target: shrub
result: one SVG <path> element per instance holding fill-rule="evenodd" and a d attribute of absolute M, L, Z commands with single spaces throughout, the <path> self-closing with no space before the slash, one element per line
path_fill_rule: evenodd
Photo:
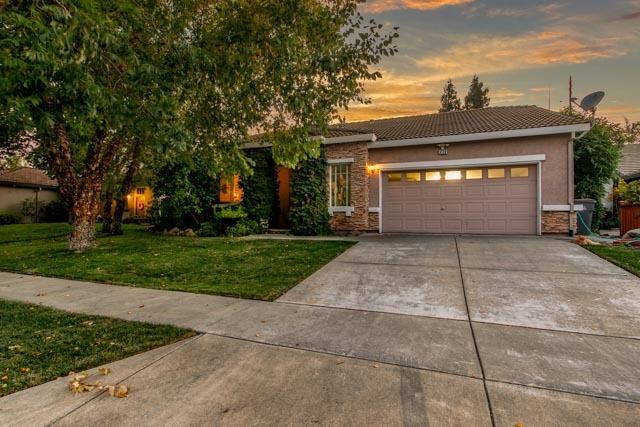
<path fill-rule="evenodd" d="M 328 200 L 326 178 L 326 161 L 323 154 L 317 158 L 305 160 L 299 164 L 298 168 L 292 171 L 291 192 L 291 206 L 289 216 L 292 233 L 298 235 L 321 235 L 328 234 L 330 230 L 329 224 L 330 216 L 328 212 Z"/>
<path fill-rule="evenodd" d="M 2 211 L 0 211 L 0 225 L 2 225 L 17 224 L 21 222 L 21 219 L 19 215 L 12 212 Z"/>
<path fill-rule="evenodd" d="M 62 199 L 58 199 L 47 203 L 44 207 L 44 221 L 49 222 L 65 222 L 69 221 L 69 210 L 67 205 Z"/>
<path fill-rule="evenodd" d="M 242 220 L 247 219 L 247 214 L 243 207 L 238 205 L 239 206 L 232 206 L 223 208 L 216 212 L 214 216 L 214 224 L 217 228 L 218 235 L 225 235 L 228 229 L 235 226 Z"/>
<path fill-rule="evenodd" d="M 202 224 L 200 228 L 197 232 L 198 236 L 203 237 L 214 237 L 218 236 L 218 228 L 211 222 L 206 222 Z"/>
<path fill-rule="evenodd" d="M 617 187 L 614 191 L 614 197 L 619 200 L 631 204 L 640 204 L 640 181 L 634 181 L 628 184 L 623 180 L 619 180 Z"/>
<path fill-rule="evenodd" d="M 245 209 L 249 218 L 258 222 L 266 220 L 270 223 L 274 222 L 277 214 L 278 206 L 276 174 L 276 166 L 271 154 L 271 150 L 261 150 L 257 151 L 252 151 L 246 154 L 253 163 L 252 169 L 254 173 L 241 176 L 240 184 L 243 190 L 243 198 L 242 205 Z"/>
<path fill-rule="evenodd" d="M 240 237 L 259 233 L 261 228 L 257 221 L 247 219 L 241 219 L 238 223 L 233 226 L 227 228 L 225 234 L 229 237 Z"/>
<path fill-rule="evenodd" d="M 36 204 L 36 200 L 34 196 L 33 198 L 28 198 L 22 201 L 21 213 L 24 218 L 28 218 L 30 222 L 31 221 L 36 222 L 36 218 L 39 221 L 43 220 L 44 214 L 44 209 L 46 202 L 40 202 Z"/>

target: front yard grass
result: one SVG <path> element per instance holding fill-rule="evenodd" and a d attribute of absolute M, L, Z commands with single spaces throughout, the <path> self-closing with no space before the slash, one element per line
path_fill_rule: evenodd
<path fill-rule="evenodd" d="M 16 242 L 48 238 L 65 236 L 69 234 L 71 230 L 71 225 L 64 223 L 41 223 L 37 224 L 18 224 L 4 225 L 0 226 L 0 243 Z"/>
<path fill-rule="evenodd" d="M 95 248 L 81 255 L 68 250 L 66 237 L 0 244 L 0 270 L 47 276 L 95 281 L 122 285 L 220 295 L 272 301 L 352 245 L 352 242 L 336 241 L 274 240 L 246 240 L 219 238 L 197 238 L 156 235 L 146 231 L 141 227 L 128 227 L 122 236 L 99 238 Z M 0 237 L 3 232 L 3 225 L 0 229 Z"/>
<path fill-rule="evenodd" d="M 0 397 L 30 387 L 67 375 L 70 371 L 78 372 L 108 363 L 192 336 L 195 332 L 175 327 L 112 319 L 98 316 L 80 315 L 34 305 L 0 300 Z"/>
<path fill-rule="evenodd" d="M 640 250 L 631 248 L 624 246 L 585 246 L 588 250 L 622 268 L 640 277 Z"/>

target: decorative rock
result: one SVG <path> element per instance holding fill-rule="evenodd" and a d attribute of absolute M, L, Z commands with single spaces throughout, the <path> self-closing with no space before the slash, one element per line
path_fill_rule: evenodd
<path fill-rule="evenodd" d="M 179 228 L 175 227 L 171 229 L 168 232 L 169 235 L 178 235 L 180 232 Z"/>
<path fill-rule="evenodd" d="M 184 229 L 183 235 L 189 237 L 196 237 L 196 233 L 190 228 L 185 230 Z"/>

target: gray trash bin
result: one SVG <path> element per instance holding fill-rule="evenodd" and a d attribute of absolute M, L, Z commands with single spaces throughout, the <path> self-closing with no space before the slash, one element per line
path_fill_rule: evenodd
<path fill-rule="evenodd" d="M 583 211 L 577 211 L 577 224 L 578 228 L 577 233 L 579 235 L 590 235 L 591 233 L 592 219 L 596 201 L 592 199 L 577 199 L 573 202 L 577 205 L 583 205 Z"/>

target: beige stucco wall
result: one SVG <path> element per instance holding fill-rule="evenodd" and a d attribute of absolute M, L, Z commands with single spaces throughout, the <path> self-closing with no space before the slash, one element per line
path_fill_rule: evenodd
<path fill-rule="evenodd" d="M 542 162 L 542 204 L 570 204 L 569 195 L 568 163 L 570 134 L 481 141 L 451 143 L 448 148 L 448 156 L 437 155 L 437 145 L 427 145 L 391 148 L 369 149 L 369 164 L 408 162 L 464 159 L 542 154 L 546 154 L 546 160 Z M 377 174 L 372 174 L 369 178 L 369 194 L 370 206 L 378 206 L 377 191 L 378 191 Z"/>
<path fill-rule="evenodd" d="M 22 216 L 21 212 L 22 210 L 22 202 L 27 199 L 35 198 L 36 193 L 36 189 L 0 186 L 0 211 L 6 211 L 13 212 Z M 52 190 L 44 189 L 39 192 L 38 197 L 39 202 L 50 202 L 59 198 L 58 192 Z M 22 220 L 29 220 L 27 217 Z"/>

